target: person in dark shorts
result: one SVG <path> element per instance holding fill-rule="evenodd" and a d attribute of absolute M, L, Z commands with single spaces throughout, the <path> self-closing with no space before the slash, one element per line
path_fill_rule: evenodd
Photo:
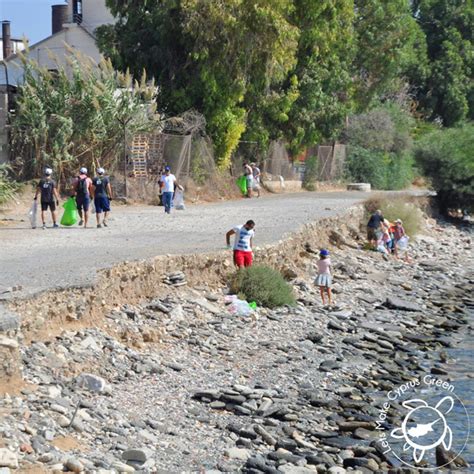
<path fill-rule="evenodd" d="M 72 191 L 72 197 L 75 197 L 78 211 L 80 217 L 79 226 L 84 225 L 84 228 L 87 228 L 89 214 L 89 210 L 92 192 L 92 181 L 87 175 L 88 170 L 84 167 L 82 167 L 78 176 L 73 180 Z"/>
<path fill-rule="evenodd" d="M 59 205 L 59 195 L 55 181 L 52 178 L 52 169 L 46 168 L 44 172 L 44 177 L 40 180 L 36 189 L 34 200 L 37 200 L 38 195 L 41 195 L 41 210 L 42 228 L 46 229 L 45 219 L 48 208 L 50 209 L 53 222 L 53 228 L 59 228 L 57 221 L 56 207 Z"/>
<path fill-rule="evenodd" d="M 381 233 L 381 225 L 384 220 L 381 209 L 376 211 L 370 218 L 367 225 L 367 238 L 370 244 L 374 247 L 376 247 L 377 242 L 379 238 L 379 234 Z"/>
<path fill-rule="evenodd" d="M 97 228 L 106 227 L 108 226 L 107 221 L 108 214 L 110 211 L 110 202 L 112 199 L 112 191 L 109 177 L 105 176 L 105 172 L 104 168 L 98 168 L 97 170 L 98 176 L 94 177 L 92 181 L 92 188 L 96 213 Z M 103 213 L 102 225 L 100 220 Z"/>

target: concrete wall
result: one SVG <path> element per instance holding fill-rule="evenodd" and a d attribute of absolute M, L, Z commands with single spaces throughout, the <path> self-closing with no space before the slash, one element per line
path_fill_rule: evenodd
<path fill-rule="evenodd" d="M 105 4 L 105 0 L 82 0 L 83 8 L 83 21 L 86 27 L 87 28 L 91 27 L 95 30 L 99 26 L 106 24 L 114 23 L 114 18 L 108 9 Z"/>
<path fill-rule="evenodd" d="M 92 33 L 94 32 L 97 27 L 106 24 L 114 23 L 114 18 L 106 6 L 105 0 L 82 0 L 82 26 Z M 72 0 L 69 0 L 68 7 L 68 16 L 71 20 L 73 16 L 73 9 Z"/>

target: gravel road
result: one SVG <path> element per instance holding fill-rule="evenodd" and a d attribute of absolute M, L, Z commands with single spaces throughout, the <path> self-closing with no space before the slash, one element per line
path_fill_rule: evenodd
<path fill-rule="evenodd" d="M 300 193 L 284 195 L 270 195 L 259 199 L 230 201 L 212 204 L 190 206 L 184 211 L 176 211 L 170 215 L 165 215 L 162 207 L 142 206 L 116 206 L 108 228 L 90 228 L 30 229 L 28 221 L 11 221 L 7 227 L 0 227 L 0 298 L 30 295 L 47 289 L 92 284 L 98 270 L 128 260 L 137 260 L 165 254 L 183 254 L 213 251 L 225 248 L 224 233 L 233 226 L 252 218 L 256 223 L 255 246 L 276 242 L 286 234 L 297 230 L 304 224 L 318 219 L 341 214 L 348 208 L 367 198 L 368 194 L 357 192 L 332 192 L 328 193 Z M 12 287 L 22 286 L 20 290 L 11 291 Z"/>

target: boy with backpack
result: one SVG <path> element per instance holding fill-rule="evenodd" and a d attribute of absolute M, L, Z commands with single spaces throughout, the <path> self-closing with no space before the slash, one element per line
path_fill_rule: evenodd
<path fill-rule="evenodd" d="M 87 175 L 88 171 L 86 167 L 82 167 L 78 176 L 73 180 L 72 191 L 71 197 L 75 197 L 78 211 L 80 217 L 79 226 L 84 225 L 84 228 L 88 228 L 87 227 L 89 215 L 89 210 L 92 192 L 92 181 Z"/>
<path fill-rule="evenodd" d="M 46 168 L 44 172 L 44 177 L 39 181 L 34 198 L 35 202 L 40 194 L 42 228 L 46 230 L 45 217 L 48 208 L 50 209 L 53 221 L 53 228 L 59 228 L 57 221 L 56 208 L 59 204 L 59 196 L 56 184 L 52 177 L 52 168 Z"/>

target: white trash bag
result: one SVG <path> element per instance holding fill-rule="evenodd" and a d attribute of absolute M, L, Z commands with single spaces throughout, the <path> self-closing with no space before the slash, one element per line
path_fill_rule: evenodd
<path fill-rule="evenodd" d="M 245 316 L 243 317 L 249 316 L 253 311 L 248 302 L 244 300 L 236 299 L 229 305 L 228 310 L 231 314 L 238 316 Z"/>
<path fill-rule="evenodd" d="M 175 192 L 174 201 L 173 203 L 176 210 L 185 210 L 184 198 L 184 194 L 183 190 L 178 188 Z"/>
<path fill-rule="evenodd" d="M 34 200 L 28 215 L 31 225 L 32 229 L 34 229 L 36 228 L 37 216 L 37 208 L 38 208 L 36 199 Z"/>
<path fill-rule="evenodd" d="M 408 236 L 404 236 L 400 238 L 397 243 L 397 246 L 399 250 L 403 251 L 407 250 L 409 242 L 409 238 Z"/>

